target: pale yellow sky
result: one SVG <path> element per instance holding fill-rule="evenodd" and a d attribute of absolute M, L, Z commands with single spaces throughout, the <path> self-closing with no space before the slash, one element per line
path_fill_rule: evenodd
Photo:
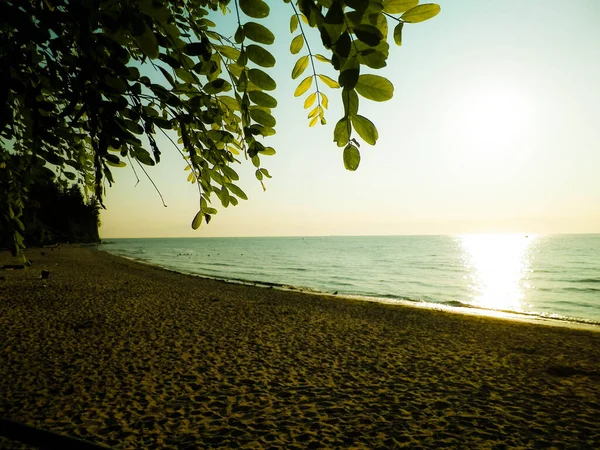
<path fill-rule="evenodd" d="M 116 185 L 107 190 L 106 209 L 102 214 L 101 237 L 238 236 L 428 234 L 517 231 L 545 233 L 600 232 L 600 151 L 600 128 L 596 125 L 600 114 L 600 26 L 600 2 L 591 0 L 568 3 L 555 1 L 439 0 L 443 12 L 430 21 L 405 27 L 403 48 L 392 48 L 389 66 L 378 74 L 386 76 L 395 84 L 395 97 L 385 104 L 361 101 L 361 112 L 376 124 L 381 138 L 375 147 L 361 146 L 362 164 L 354 174 L 343 169 L 342 152 L 332 141 L 333 126 L 341 115 L 339 91 L 331 91 L 327 126 L 308 128 L 302 99 L 292 97 L 296 83 L 289 76 L 296 57 L 289 55 L 288 17 L 292 12 L 284 5 L 274 4 L 272 28 L 279 40 L 273 50 L 278 62 L 272 76 L 278 81 L 277 135 L 267 141 L 279 152 L 263 163 L 273 176 L 265 193 L 254 178 L 252 164 L 240 165 L 241 185 L 251 199 L 238 206 L 220 209 L 211 224 L 194 231 L 189 225 L 198 208 L 197 190 L 187 182 L 182 159 L 163 142 L 163 162 L 149 171 L 169 205 L 165 209 L 150 183 L 143 179 L 135 189 L 135 177 L 128 168 L 115 171 Z"/>

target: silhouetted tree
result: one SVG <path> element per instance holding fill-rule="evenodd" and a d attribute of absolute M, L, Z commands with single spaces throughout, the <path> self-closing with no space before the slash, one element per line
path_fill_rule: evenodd
<path fill-rule="evenodd" d="M 23 236 L 25 245 L 32 246 L 51 244 L 59 242 L 99 242 L 98 226 L 99 222 L 99 203 L 94 196 L 87 202 L 77 184 L 69 186 L 54 179 L 50 171 L 43 174 L 38 174 L 38 178 L 29 185 L 26 200 L 23 205 L 23 212 L 20 219 L 24 226 Z M 13 231 L 9 223 L 0 214 L 0 246 L 12 247 Z M 0 180 L 0 185 L 4 184 L 9 180 Z"/>

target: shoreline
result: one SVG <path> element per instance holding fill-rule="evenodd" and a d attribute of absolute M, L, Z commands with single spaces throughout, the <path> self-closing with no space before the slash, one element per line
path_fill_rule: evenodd
<path fill-rule="evenodd" d="M 35 265 L 28 269 L 0 272 L 0 326 L 6 338 L 0 342 L 0 415 L 6 418 L 116 448 L 322 448 L 538 448 L 591 449 L 600 448 L 600 335 L 596 332 L 375 303 L 330 296 L 261 288 L 179 274 L 101 251 L 71 246 L 41 255 L 40 250 L 28 250 Z M 23 448 L 16 444 L 0 439 L 1 448 Z M 41 280 L 40 269 L 50 270 L 49 279 Z"/>
<path fill-rule="evenodd" d="M 443 303 L 428 302 L 403 298 L 392 298 L 353 294 L 337 294 L 308 287 L 233 278 L 226 278 L 191 272 L 186 272 L 141 259 L 112 252 L 92 246 L 93 250 L 103 252 L 141 264 L 182 275 L 240 285 L 295 292 L 311 295 L 316 295 L 330 297 L 352 301 L 359 301 L 383 304 L 393 306 L 415 308 L 437 311 L 442 311 L 454 314 L 486 317 L 512 321 L 600 332 L 600 323 L 591 319 L 572 317 L 553 316 L 545 313 L 511 311 L 507 310 L 498 310 L 474 306 L 466 304 L 460 305 L 454 305 Z"/>

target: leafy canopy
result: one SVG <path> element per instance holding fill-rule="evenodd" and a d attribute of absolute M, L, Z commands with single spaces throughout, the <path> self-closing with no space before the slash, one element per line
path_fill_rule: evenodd
<path fill-rule="evenodd" d="M 15 230 L 15 246 L 22 246 L 20 216 L 29 185 L 37 177 L 53 169 L 63 180 L 77 181 L 101 200 L 105 184 L 113 184 L 112 168 L 130 165 L 142 170 L 159 162 L 162 154 L 155 137 L 162 133 L 186 161 L 189 181 L 199 186 L 199 210 L 191 223 L 194 229 L 218 211 L 211 205 L 214 193 L 224 208 L 248 197 L 236 183 L 239 178 L 234 168 L 242 156 L 252 162 L 259 183 L 271 175 L 262 165 L 262 158 L 276 153 L 265 139 L 275 133 L 276 119 L 273 111 L 278 101 L 270 94 L 277 86 L 267 70 L 277 63 L 269 48 L 276 38 L 268 28 L 269 4 L 262 0 L 5 0 L 0 3 L 0 101 L 0 170 L 5 170 L 1 213 Z M 308 109 L 309 126 L 324 122 L 329 100 L 323 89 L 340 89 L 344 113 L 334 127 L 334 141 L 342 148 L 345 168 L 355 171 L 360 161 L 359 140 L 374 146 L 379 135 L 374 123 L 359 113 L 359 98 L 380 102 L 393 98 L 393 84 L 384 77 L 367 72 L 384 68 L 389 54 L 388 38 L 401 46 L 403 24 L 420 22 L 436 15 L 441 8 L 435 4 L 421 4 L 416 0 L 282 0 L 290 6 L 291 53 L 300 55 L 290 74 L 300 82 L 293 95 L 305 97 L 304 108 Z M 237 26 L 233 37 L 223 36 L 209 17 L 209 10 L 226 13 Z M 317 28 L 327 55 L 312 53 L 306 34 L 308 28 Z M 332 67 L 338 74 L 337 80 L 318 72 L 317 67 Z"/>

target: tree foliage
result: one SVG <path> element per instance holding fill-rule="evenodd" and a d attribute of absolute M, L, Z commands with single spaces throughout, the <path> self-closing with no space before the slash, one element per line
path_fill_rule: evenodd
<path fill-rule="evenodd" d="M 244 157 L 252 163 L 260 183 L 271 174 L 262 166 L 263 157 L 276 154 L 266 139 L 275 133 L 276 120 L 273 111 L 278 101 L 270 94 L 277 85 L 267 70 L 277 63 L 269 48 L 276 38 L 267 26 L 270 7 L 264 0 L 6 0 L 0 3 L 0 146 L 0 167 L 8 181 L 2 192 L 2 213 L 15 230 L 15 246 L 22 246 L 18 231 L 24 228 L 19 220 L 31 180 L 44 171 L 53 170 L 62 178 L 76 180 L 102 201 L 104 186 L 113 184 L 112 168 L 130 165 L 141 170 L 160 162 L 161 152 L 156 137 L 163 134 L 186 161 L 189 181 L 198 185 L 200 206 L 191 224 L 195 229 L 217 212 L 211 202 L 216 196 L 224 208 L 246 198 L 234 167 Z M 389 54 L 389 40 L 401 45 L 403 24 L 420 22 L 436 15 L 440 8 L 434 4 L 421 4 L 414 0 L 282 0 L 290 6 L 291 53 L 300 55 L 291 72 L 292 78 L 300 80 L 294 96 L 305 96 L 304 106 L 308 111 L 309 126 L 324 122 L 329 100 L 323 89 L 340 89 L 345 114 L 334 126 L 334 141 L 342 148 L 345 168 L 355 170 L 360 162 L 359 139 L 373 146 L 379 135 L 374 123 L 359 113 L 359 97 L 374 101 L 387 101 L 393 96 L 393 85 L 386 78 L 367 72 L 384 68 Z M 237 29 L 232 37 L 223 35 L 211 19 L 210 10 L 228 14 Z M 327 55 L 312 52 L 307 37 L 307 29 L 316 27 Z M 338 75 L 337 81 L 317 70 L 318 66 L 334 68 Z"/>

